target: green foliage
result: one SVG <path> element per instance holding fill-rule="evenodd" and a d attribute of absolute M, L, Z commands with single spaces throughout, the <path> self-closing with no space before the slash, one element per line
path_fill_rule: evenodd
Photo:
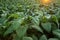
<path fill-rule="evenodd" d="M 23 40 L 34 40 L 30 37 L 24 37 Z"/>
<path fill-rule="evenodd" d="M 39 40 L 47 40 L 46 36 L 44 35 L 42 35 Z"/>
<path fill-rule="evenodd" d="M 60 40 L 60 28 L 59 30 L 60 26 L 60 9 L 59 0 L 55 0 L 58 2 L 50 4 L 47 6 L 37 3 L 38 2 L 35 2 L 39 0 L 0 0 L 0 40 Z"/>
<path fill-rule="evenodd" d="M 48 32 L 51 32 L 51 23 L 47 23 L 49 22 L 45 23 L 42 23 L 42 27 Z"/>
<path fill-rule="evenodd" d="M 56 38 L 51 38 L 48 40 L 59 40 Z"/>

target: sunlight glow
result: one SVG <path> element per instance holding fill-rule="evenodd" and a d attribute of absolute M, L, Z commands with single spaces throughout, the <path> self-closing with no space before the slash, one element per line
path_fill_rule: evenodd
<path fill-rule="evenodd" d="M 53 0 L 40 0 L 41 2 L 41 4 L 46 5 L 50 4 L 52 1 Z"/>

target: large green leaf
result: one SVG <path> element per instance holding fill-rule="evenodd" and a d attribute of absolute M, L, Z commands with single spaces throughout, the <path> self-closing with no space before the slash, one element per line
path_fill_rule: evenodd
<path fill-rule="evenodd" d="M 44 35 L 42 35 L 39 40 L 47 40 L 46 36 Z"/>
<path fill-rule="evenodd" d="M 38 38 L 34 35 L 32 35 L 33 40 L 38 40 Z"/>
<path fill-rule="evenodd" d="M 20 38 L 24 36 L 25 35 L 28 28 L 28 25 L 24 25 L 26 26 L 21 26 L 20 28 L 16 30 L 17 36 Z"/>
<path fill-rule="evenodd" d="M 50 17 L 53 18 L 51 20 L 55 22 L 58 26 L 57 26 L 59 29 L 59 23 L 57 17 L 54 15 Z M 58 13 L 58 15 L 59 15 L 59 14 Z"/>
<path fill-rule="evenodd" d="M 39 25 L 39 21 L 38 17 L 32 17 L 32 23 L 36 25 Z"/>
<path fill-rule="evenodd" d="M 57 29 L 52 31 L 54 35 L 58 37 L 59 39 L 60 37 L 60 29 Z"/>
<path fill-rule="evenodd" d="M 40 27 L 36 25 L 32 25 L 32 28 L 36 29 L 38 31 L 43 33 L 43 31 Z"/>
<path fill-rule="evenodd" d="M 42 23 L 42 26 L 47 32 L 51 32 L 51 23 L 47 22 L 48 23 Z"/>
<path fill-rule="evenodd" d="M 18 19 L 14 21 L 13 21 L 12 25 L 8 28 L 4 34 L 4 35 L 8 35 L 9 33 L 13 33 L 12 32 L 20 27 L 20 25 L 24 19 L 22 18 L 23 19 Z"/>
<path fill-rule="evenodd" d="M 51 39 L 47 39 L 50 40 L 59 40 L 56 38 L 49 38 Z"/>

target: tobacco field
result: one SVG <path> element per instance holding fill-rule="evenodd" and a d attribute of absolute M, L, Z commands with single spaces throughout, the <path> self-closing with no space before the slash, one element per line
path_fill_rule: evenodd
<path fill-rule="evenodd" d="M 0 0 L 0 40 L 60 40 L 60 0 Z"/>

